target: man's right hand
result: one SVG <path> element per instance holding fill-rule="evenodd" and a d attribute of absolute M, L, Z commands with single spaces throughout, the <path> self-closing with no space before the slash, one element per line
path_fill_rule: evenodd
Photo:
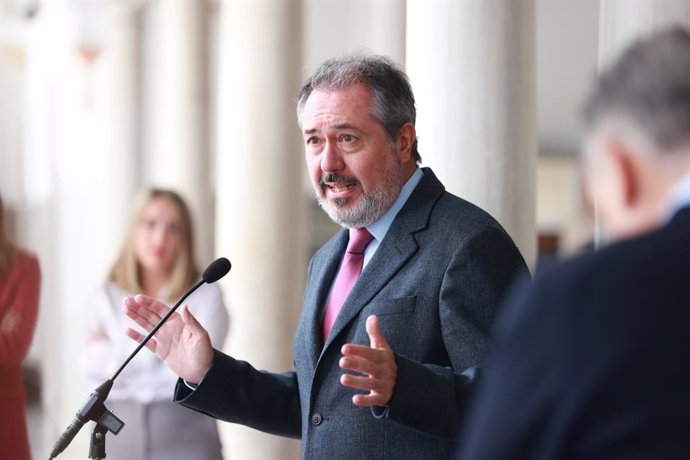
<path fill-rule="evenodd" d="M 181 312 L 171 315 L 146 345 L 160 359 L 176 374 L 189 383 L 198 384 L 206 374 L 211 365 L 213 357 L 213 350 L 208 333 L 192 315 L 184 305 Z M 126 297 L 123 302 L 123 310 L 126 315 L 149 333 L 165 314 L 169 311 L 169 307 L 163 303 L 144 295 L 138 295 L 134 297 Z M 127 328 L 125 334 L 139 343 L 146 337 L 132 328 Z"/>

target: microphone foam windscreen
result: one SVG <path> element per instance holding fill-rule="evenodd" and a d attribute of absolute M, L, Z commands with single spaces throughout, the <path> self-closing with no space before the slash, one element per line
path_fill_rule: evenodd
<path fill-rule="evenodd" d="M 202 279 L 207 283 L 213 283 L 217 281 L 224 276 L 229 272 L 231 268 L 231 264 L 229 260 L 224 257 L 220 257 L 212 262 L 204 271 L 202 274 Z"/>

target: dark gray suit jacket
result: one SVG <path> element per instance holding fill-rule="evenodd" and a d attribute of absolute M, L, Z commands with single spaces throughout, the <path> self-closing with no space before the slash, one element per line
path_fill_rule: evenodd
<path fill-rule="evenodd" d="M 490 343 L 489 333 L 502 297 L 516 275 L 528 273 L 524 261 L 512 240 L 494 219 L 481 209 L 448 193 L 430 170 L 425 168 L 423 178 L 397 216 L 373 257 L 365 268 L 341 311 L 325 346 L 321 343 L 321 322 L 328 293 L 348 241 L 348 231 L 342 230 L 317 252 L 310 263 L 303 307 L 294 343 L 295 371 L 279 374 L 257 370 L 216 350 L 212 367 L 198 388 L 193 392 L 178 382 L 175 399 L 184 405 L 223 420 L 244 424 L 274 434 L 301 438 L 303 458 L 448 458 L 455 449 L 454 440 L 476 377 L 476 369 Z M 398 376 L 392 399 L 387 408 L 364 409 L 353 405 L 351 399 L 355 391 L 340 385 L 340 347 L 346 343 L 369 344 L 364 323 L 369 314 L 378 314 L 383 335 L 397 355 Z"/>
<path fill-rule="evenodd" d="M 690 206 L 680 211 L 662 228 L 642 236 L 612 244 L 595 252 L 584 254 L 542 272 L 532 285 L 526 283 L 512 296 L 499 323 L 497 344 L 463 436 L 466 441 L 459 458 L 477 460 L 525 459 L 534 460 L 568 459 L 637 460 L 658 459 L 671 460 L 690 459 L 690 318 Z"/>

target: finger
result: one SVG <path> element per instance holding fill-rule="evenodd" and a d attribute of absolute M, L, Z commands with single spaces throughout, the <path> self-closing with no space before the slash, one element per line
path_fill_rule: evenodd
<path fill-rule="evenodd" d="M 341 353 L 345 356 L 351 357 L 355 357 L 368 360 L 375 362 L 382 362 L 383 359 L 385 359 L 385 352 L 379 349 L 375 349 L 368 346 L 359 345 L 355 344 L 345 344 L 341 349 Z"/>
<path fill-rule="evenodd" d="M 354 357 L 342 357 L 339 362 L 339 365 L 342 369 L 362 373 L 360 374 L 375 375 L 373 376 L 379 375 L 381 371 L 376 364 L 369 360 L 362 359 Z"/>
<path fill-rule="evenodd" d="M 156 300 L 143 295 L 138 295 L 135 297 L 128 297 L 123 300 L 123 305 L 128 306 L 132 308 L 144 316 L 153 315 L 160 318 L 166 314 L 170 309 L 164 304 Z"/>
<path fill-rule="evenodd" d="M 340 383 L 345 386 L 359 390 L 367 391 L 382 392 L 386 389 L 383 383 L 377 379 L 369 377 L 365 377 L 348 374 L 343 374 L 340 378 Z"/>
<path fill-rule="evenodd" d="M 188 306 L 184 305 L 181 311 L 181 316 L 183 321 L 185 325 L 192 327 L 194 329 L 203 329 L 203 327 L 198 321 L 192 314 L 189 310 Z"/>
<path fill-rule="evenodd" d="M 170 309 L 166 304 L 158 300 L 143 294 L 139 294 L 134 297 L 135 301 L 140 305 L 145 307 L 161 317 L 165 315 Z"/>
<path fill-rule="evenodd" d="M 149 305 L 141 304 L 132 298 L 125 298 L 123 301 L 123 309 L 126 315 L 148 330 L 152 329 L 170 309 L 166 306 L 162 309 L 155 309 Z M 141 323 L 142 320 L 149 323 Z"/>
<path fill-rule="evenodd" d="M 371 348 L 389 348 L 389 346 L 382 334 L 380 330 L 379 320 L 375 315 L 371 315 L 367 318 L 366 325 L 366 331 L 368 335 L 370 340 L 370 344 Z"/>
<path fill-rule="evenodd" d="M 132 297 L 125 297 L 122 302 L 122 308 L 125 313 L 126 314 L 131 317 L 131 315 L 142 316 L 148 307 L 140 304 Z M 134 319 L 134 317 L 131 318 Z"/>
<path fill-rule="evenodd" d="M 385 396 L 381 394 L 377 393 L 371 393 L 369 394 L 358 394 L 353 396 L 352 401 L 354 405 L 361 407 L 386 406 L 388 403 Z"/>
<path fill-rule="evenodd" d="M 139 343 L 146 337 L 140 333 L 132 328 L 128 328 L 124 331 L 126 335 L 134 340 Z M 149 340 L 144 346 L 155 353 L 156 349 L 157 342 L 154 340 Z"/>
<path fill-rule="evenodd" d="M 123 308 L 124 314 L 131 319 L 137 324 L 143 328 L 147 331 L 152 330 L 156 323 L 155 320 L 150 320 L 146 317 L 141 314 L 139 310 L 134 309 L 126 304 Z"/>

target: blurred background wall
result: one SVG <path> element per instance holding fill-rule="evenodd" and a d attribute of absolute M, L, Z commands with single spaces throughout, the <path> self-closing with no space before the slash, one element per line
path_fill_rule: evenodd
<path fill-rule="evenodd" d="M 11 212 L 11 232 L 18 242 L 39 254 L 44 275 L 39 328 L 26 368 L 33 399 L 32 439 L 37 457 L 43 457 L 90 392 L 80 380 L 74 359 L 89 298 L 105 274 L 122 239 L 134 195 L 142 186 L 159 185 L 178 189 L 192 205 L 197 231 L 198 256 L 202 266 L 221 254 L 233 261 L 232 274 L 221 282 L 231 312 L 231 332 L 225 350 L 260 367 L 283 371 L 292 367 L 292 337 L 300 308 L 306 264 L 311 253 L 337 230 L 315 204 L 307 177 L 293 108 L 301 81 L 324 59 L 360 49 L 388 55 L 408 71 L 418 102 L 418 135 L 424 164 L 433 168 L 450 190 L 486 208 L 509 230 L 532 267 L 591 243 L 595 228 L 581 196 L 577 154 L 580 148 L 579 105 L 600 64 L 630 39 L 669 22 L 688 22 L 688 0 L 77 0 L 0 0 L 0 190 Z M 222 432 L 227 458 L 285 458 L 298 456 L 298 444 L 223 423 Z M 85 428 L 62 457 L 85 458 L 89 436 Z"/>

